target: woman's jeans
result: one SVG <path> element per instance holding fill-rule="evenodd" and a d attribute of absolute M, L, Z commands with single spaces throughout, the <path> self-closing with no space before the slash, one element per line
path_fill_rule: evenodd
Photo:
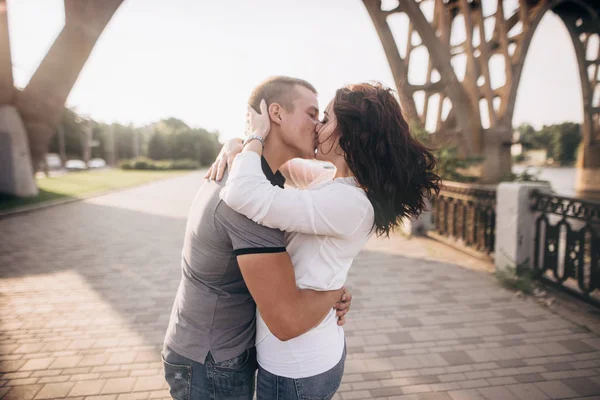
<path fill-rule="evenodd" d="M 173 399 L 180 400 L 212 399 L 210 400 L 225 399 L 252 400 L 255 386 L 255 373 L 257 368 L 256 349 L 252 348 L 245 351 L 240 355 L 229 360 L 217 363 L 209 352 L 204 364 L 199 363 L 182 356 L 165 346 L 162 353 L 166 381 L 170 388 L 170 393 Z"/>
<path fill-rule="evenodd" d="M 344 347 L 343 355 L 339 363 L 331 369 L 325 372 L 315 376 L 305 378 L 295 379 L 277 376 L 265 370 L 259 366 L 257 384 L 257 400 L 326 400 L 331 399 L 340 386 L 344 370 L 344 366 L 346 355 L 346 348 Z"/>

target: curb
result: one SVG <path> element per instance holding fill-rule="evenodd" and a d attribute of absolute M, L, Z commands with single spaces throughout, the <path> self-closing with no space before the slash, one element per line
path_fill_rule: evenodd
<path fill-rule="evenodd" d="M 92 198 L 119 192 L 152 184 L 153 183 L 188 175 L 199 171 L 192 171 L 177 176 L 161 178 L 151 181 L 130 186 L 106 190 L 100 192 L 96 192 L 81 196 L 82 197 L 70 198 L 45 202 L 28 206 L 19 207 L 6 211 L 0 213 L 0 220 L 41 210 L 53 207 L 83 201 Z"/>

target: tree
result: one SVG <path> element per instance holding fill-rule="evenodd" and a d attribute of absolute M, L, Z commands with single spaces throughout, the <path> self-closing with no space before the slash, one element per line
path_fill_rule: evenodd
<path fill-rule="evenodd" d="M 465 173 L 472 167 L 478 165 L 482 161 L 480 157 L 459 157 L 457 148 L 455 147 L 442 147 L 431 150 L 437 160 L 437 172 L 442 179 L 445 180 L 460 182 L 471 182 L 476 181 L 477 177 Z M 426 146 L 431 149 L 429 133 L 425 130 L 413 124 L 411 131 L 415 138 Z"/>
<path fill-rule="evenodd" d="M 560 124 L 544 125 L 540 130 L 536 130 L 528 124 L 522 124 L 518 129 L 521 134 L 521 141 L 525 149 L 545 149 L 547 152 L 547 157 L 553 159 L 558 165 L 569 165 L 575 162 L 577 155 L 577 150 L 582 138 L 580 124 L 571 122 L 565 122 Z"/>
<path fill-rule="evenodd" d="M 150 139 L 148 146 L 148 157 L 154 160 L 162 160 L 171 158 L 170 156 L 171 152 L 166 140 L 165 139 L 164 135 L 159 133 L 160 132 L 155 132 Z"/>
<path fill-rule="evenodd" d="M 558 125 L 553 125 L 554 128 L 553 133 L 554 135 L 552 143 L 552 157 L 561 165 L 569 165 L 575 163 L 577 156 L 577 150 L 581 142 L 582 137 L 580 124 L 570 122 L 566 122 Z"/>

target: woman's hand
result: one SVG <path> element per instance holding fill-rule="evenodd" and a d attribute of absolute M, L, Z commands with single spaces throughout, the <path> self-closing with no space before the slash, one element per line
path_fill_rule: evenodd
<path fill-rule="evenodd" d="M 229 140 L 225 143 L 216 159 L 204 177 L 210 180 L 220 181 L 223 177 L 225 171 L 225 167 L 230 168 L 236 155 L 242 151 L 243 147 L 242 140 L 238 138 L 234 138 Z"/>
<path fill-rule="evenodd" d="M 260 103 L 260 115 L 255 111 L 253 107 L 249 106 L 247 107 L 246 122 L 246 136 L 251 135 L 256 135 L 261 137 L 264 139 L 267 137 L 270 131 L 270 119 L 267 107 L 266 102 L 263 98 Z"/>
<path fill-rule="evenodd" d="M 352 294 L 344 286 L 343 290 L 343 294 L 340 300 L 336 304 L 334 308 L 336 310 L 336 314 L 338 318 L 338 323 L 337 321 L 338 326 L 342 326 L 346 323 L 345 316 L 350 308 L 352 300 Z"/>

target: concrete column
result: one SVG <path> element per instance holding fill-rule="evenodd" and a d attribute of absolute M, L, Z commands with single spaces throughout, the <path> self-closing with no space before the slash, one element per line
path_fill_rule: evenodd
<path fill-rule="evenodd" d="M 483 158 L 481 183 L 496 183 L 500 181 L 511 172 L 512 161 L 510 153 L 513 133 L 511 127 L 497 127 L 484 130 Z"/>
<path fill-rule="evenodd" d="M 423 235 L 429 230 L 433 229 L 432 210 L 431 203 L 429 199 L 425 199 L 426 206 L 426 210 L 420 214 L 419 218 L 412 220 L 406 220 L 403 224 L 401 228 L 402 233 L 409 236 L 416 235 Z"/>
<path fill-rule="evenodd" d="M 6 0 L 0 0 L 0 104 L 12 104 L 14 92 L 12 69 L 8 24 L 8 20 Z"/>
<path fill-rule="evenodd" d="M 38 192 L 33 172 L 28 143 L 28 138 L 22 121 L 15 107 L 9 106 L 0 106 L 0 192 L 21 197 L 37 196 Z"/>
<path fill-rule="evenodd" d="M 580 147 L 578 155 L 576 181 L 575 187 L 578 197 L 593 200 L 600 200 L 600 142 L 594 142 L 589 144 L 584 141 Z"/>
<path fill-rule="evenodd" d="M 512 182 L 500 183 L 497 188 L 496 211 L 495 265 L 496 269 L 513 268 L 520 266 L 533 267 L 533 256 L 535 233 L 535 218 L 530 209 L 530 195 L 533 190 L 537 190 L 548 193 L 553 192 L 549 183 L 524 182 L 520 183 Z"/>

